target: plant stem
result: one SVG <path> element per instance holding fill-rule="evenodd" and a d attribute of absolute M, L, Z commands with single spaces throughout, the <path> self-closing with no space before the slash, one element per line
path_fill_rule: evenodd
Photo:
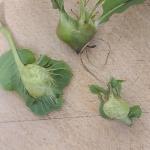
<path fill-rule="evenodd" d="M 98 6 L 99 8 L 99 5 L 105 0 L 99 0 L 95 5 L 90 14 L 89 19 L 93 16 L 94 13 L 97 8 Z"/>
<path fill-rule="evenodd" d="M 0 32 L 4 34 L 4 35 L 8 41 L 10 47 L 13 53 L 15 61 L 18 67 L 19 71 L 21 71 L 24 67 L 24 65 L 21 61 L 16 49 L 16 47 L 11 34 L 9 30 L 5 27 L 1 26 L 3 27 L 0 27 Z"/>
<path fill-rule="evenodd" d="M 84 22 L 86 18 L 85 9 L 86 0 L 80 0 L 80 17 L 81 23 Z"/>

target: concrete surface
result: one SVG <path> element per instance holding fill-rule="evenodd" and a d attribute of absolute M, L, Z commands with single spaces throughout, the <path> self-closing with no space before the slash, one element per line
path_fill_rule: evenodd
<path fill-rule="evenodd" d="M 18 95 L 0 90 L 0 150 L 149 150 L 150 148 L 150 1 L 148 0 L 142 5 L 131 8 L 123 14 L 113 16 L 109 22 L 101 27 L 92 42 L 90 43 L 98 45 L 95 49 L 89 49 L 88 51 L 90 59 L 94 66 L 87 62 L 86 58 L 83 56 L 86 64 L 98 77 L 101 81 L 101 85 L 105 85 L 111 76 L 126 80 L 123 90 L 123 96 L 132 104 L 140 104 L 144 112 L 142 117 L 130 128 L 118 122 L 105 120 L 98 116 L 98 107 L 99 103 L 97 97 L 91 94 L 88 89 L 88 85 L 92 83 L 99 83 L 90 74 L 85 71 L 81 64 L 80 59 L 71 49 L 57 38 L 55 31 L 58 19 L 58 12 L 52 9 L 50 0 L 5 0 L 5 13 L 7 22 L 12 31 L 17 42 L 20 47 L 32 48 L 35 53 L 45 53 L 54 58 L 63 59 L 70 64 L 73 69 L 74 77 L 70 85 L 65 89 L 65 104 L 61 111 L 52 113 L 45 117 L 38 117 L 32 114 L 24 104 Z M 66 6 L 68 10 L 76 7 L 76 0 L 65 0 Z M 0 53 L 6 51 L 8 47 L 4 45 L 4 40 L 1 35 L 0 40 Z M 108 51 L 107 41 L 110 45 L 111 49 L 107 64 L 104 66 Z M 2 9 L 0 9 L 0 14 L 2 14 Z"/>

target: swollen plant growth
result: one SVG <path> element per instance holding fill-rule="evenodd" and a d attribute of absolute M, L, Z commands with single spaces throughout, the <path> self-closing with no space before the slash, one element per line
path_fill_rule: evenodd
<path fill-rule="evenodd" d="M 72 75 L 70 67 L 65 63 L 62 61 L 57 61 L 50 58 L 44 55 L 41 55 L 37 61 L 34 55 L 30 50 L 26 49 L 20 49 L 16 48 L 16 46 L 13 40 L 12 36 L 10 32 L 6 27 L 2 26 L 0 28 L 0 32 L 3 33 L 6 38 L 8 42 L 10 47 L 10 51 L 7 52 L 1 56 L 0 57 L 0 84 L 3 89 L 10 91 L 15 91 L 24 99 L 26 104 L 31 110 L 33 112 L 38 115 L 45 115 L 49 113 L 51 111 L 57 109 L 61 107 L 63 103 L 63 90 L 69 83 L 71 79 Z"/>
<path fill-rule="evenodd" d="M 59 10 L 60 16 L 59 23 L 57 29 L 57 34 L 60 39 L 69 45 L 78 53 L 80 53 L 83 48 L 86 47 L 97 31 L 97 28 L 103 23 L 107 22 L 112 15 L 116 13 L 120 13 L 124 11 L 134 4 L 139 4 L 144 2 L 144 0 L 95 0 L 95 5 L 93 9 L 91 10 L 90 11 L 88 7 L 87 9 L 87 4 L 89 0 L 79 0 L 80 2 L 79 14 L 77 18 L 73 17 L 67 13 L 64 7 L 64 0 L 51 0 L 54 8 Z M 103 10 L 103 14 L 97 13 L 97 9 L 101 6 Z"/>
<path fill-rule="evenodd" d="M 124 123 L 130 126 L 131 125 L 133 124 L 133 120 L 140 117 L 142 113 L 141 107 L 137 105 L 130 107 L 127 101 L 124 100 L 121 96 L 121 91 L 122 85 L 123 80 L 117 80 L 113 78 L 109 81 L 108 86 L 108 87 L 109 88 L 105 89 L 97 85 L 92 85 L 91 84 L 90 89 L 93 94 L 99 95 L 98 96 L 100 100 L 100 106 L 99 108 L 100 114 L 103 118 L 110 119 L 114 119 L 119 120 Z"/>

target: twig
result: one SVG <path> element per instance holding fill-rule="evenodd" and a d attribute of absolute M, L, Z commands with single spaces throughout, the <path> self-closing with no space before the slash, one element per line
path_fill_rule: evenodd
<path fill-rule="evenodd" d="M 108 51 L 105 61 L 104 66 L 107 65 L 109 58 L 109 57 L 111 53 L 111 47 L 109 43 L 110 42 L 108 42 L 103 39 L 98 39 L 104 42 L 108 47 Z"/>
<path fill-rule="evenodd" d="M 103 82 L 92 72 L 90 70 L 84 63 L 82 56 L 82 54 L 85 54 L 83 53 L 78 54 L 80 55 L 80 60 L 84 69 L 91 75 L 98 81 L 101 83 Z"/>

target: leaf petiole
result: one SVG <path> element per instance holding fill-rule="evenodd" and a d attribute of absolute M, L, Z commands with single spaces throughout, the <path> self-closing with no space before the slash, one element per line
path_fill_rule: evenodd
<path fill-rule="evenodd" d="M 98 0 L 98 2 L 96 3 L 89 16 L 89 18 L 90 20 L 93 16 L 97 8 L 102 4 L 104 0 Z"/>
<path fill-rule="evenodd" d="M 11 34 L 9 30 L 5 27 L 1 26 L 0 28 L 0 32 L 4 34 L 5 37 L 8 41 L 8 43 L 10 47 L 12 50 L 15 60 L 16 63 L 20 72 L 21 72 L 24 67 L 24 65 L 20 59 L 20 58 L 17 51 L 16 47 Z"/>

